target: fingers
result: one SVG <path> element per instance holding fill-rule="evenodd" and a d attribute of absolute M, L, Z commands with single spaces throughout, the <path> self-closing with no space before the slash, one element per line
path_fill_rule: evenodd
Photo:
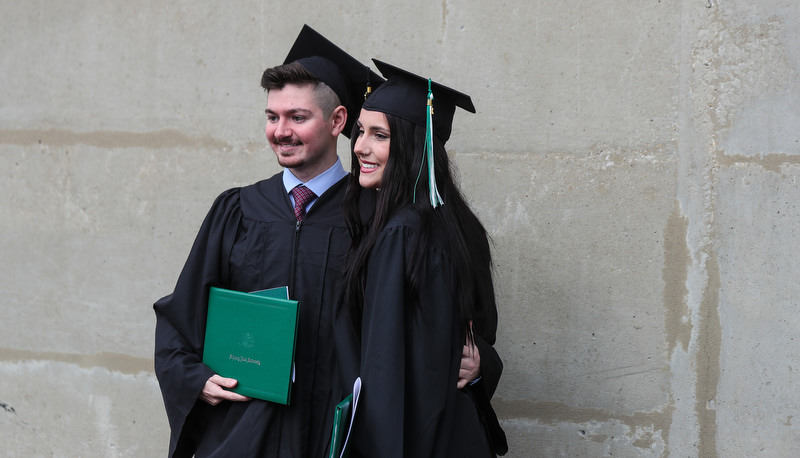
<path fill-rule="evenodd" d="M 229 391 L 223 389 L 218 395 L 219 403 L 223 400 L 238 402 L 243 402 L 251 400 L 251 398 Z"/>
<path fill-rule="evenodd" d="M 464 345 L 462 351 L 461 367 L 480 367 L 480 355 L 477 346 L 471 345 Z"/>
<path fill-rule="evenodd" d="M 461 364 L 459 370 L 459 379 L 457 383 L 457 388 L 460 389 L 466 386 L 470 382 L 478 377 L 480 372 L 479 357 L 476 347 L 469 345 L 465 345 L 462 350 Z"/>
<path fill-rule="evenodd" d="M 477 346 L 472 344 L 468 344 L 463 347 L 462 354 L 462 368 L 464 365 L 464 360 L 467 359 L 471 360 L 472 364 L 473 364 L 479 368 L 480 366 L 480 354 L 479 350 Z"/>
<path fill-rule="evenodd" d="M 249 401 L 250 398 L 227 390 L 236 386 L 238 382 L 235 379 L 225 378 L 218 375 L 213 375 L 206 382 L 198 398 L 211 405 L 214 406 L 225 400 L 237 402 Z"/>
<path fill-rule="evenodd" d="M 238 381 L 234 379 L 230 378 L 226 378 L 216 374 L 210 377 L 208 381 L 220 386 L 226 388 L 230 389 L 235 387 L 238 383 Z"/>
<path fill-rule="evenodd" d="M 462 365 L 459 370 L 459 380 L 464 379 L 462 380 L 470 381 L 477 378 L 479 371 L 479 367 L 473 364 L 466 364 L 464 360 L 462 360 Z"/>
<path fill-rule="evenodd" d="M 474 355 L 477 351 L 477 347 L 472 344 L 468 344 L 463 346 L 462 353 L 462 360 L 465 359 L 473 359 Z"/>

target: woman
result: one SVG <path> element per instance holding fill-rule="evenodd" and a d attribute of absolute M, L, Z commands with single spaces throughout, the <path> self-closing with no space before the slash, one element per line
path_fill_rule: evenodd
<path fill-rule="evenodd" d="M 486 231 L 465 201 L 452 176 L 443 142 L 448 140 L 456 104 L 474 113 L 470 97 L 379 61 L 375 63 L 388 80 L 366 99 L 352 135 L 352 176 L 344 202 L 353 241 L 344 277 L 345 285 L 344 300 L 338 312 L 336 340 L 346 387 L 359 375 L 362 385 L 348 446 L 351 456 L 387 457 L 392 456 L 489 456 L 505 452 L 505 438 L 489 405 L 487 391 L 480 383 L 465 390 L 456 389 L 463 346 L 483 339 L 491 345 L 495 338 L 497 316 L 491 274 L 491 257 Z M 361 225 L 362 203 L 372 198 L 375 189 L 374 215 L 366 227 Z M 434 111 L 431 117 L 425 104 L 432 94 Z"/>

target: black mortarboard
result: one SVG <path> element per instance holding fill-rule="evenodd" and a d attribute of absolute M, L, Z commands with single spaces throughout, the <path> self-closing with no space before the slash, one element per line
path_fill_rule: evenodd
<path fill-rule="evenodd" d="M 475 113 L 475 108 L 469 96 L 460 92 L 387 63 L 373 59 L 375 64 L 387 81 L 378 88 L 374 90 L 364 103 L 363 108 L 372 111 L 378 111 L 400 117 L 423 127 L 427 125 L 427 103 L 429 86 L 433 97 L 433 109 L 432 120 L 433 134 L 445 142 L 449 139 L 456 105 L 470 112 Z"/>
<path fill-rule="evenodd" d="M 342 105 L 346 107 L 348 114 L 347 121 L 343 134 L 349 138 L 352 126 L 358 117 L 361 105 L 370 89 L 378 86 L 384 81 L 381 77 L 337 46 L 307 25 L 304 25 L 283 64 L 298 62 L 310 73 L 328 85 L 338 96 Z"/>
<path fill-rule="evenodd" d="M 381 61 L 372 59 L 387 81 L 372 92 L 362 106 L 366 110 L 383 112 L 409 121 L 425 128 L 425 142 L 424 151 L 425 159 L 420 165 L 420 178 L 423 167 L 427 163 L 427 175 L 430 203 L 433 208 L 445 204 L 436 185 L 433 136 L 437 137 L 444 143 L 449 139 L 456 105 L 474 114 L 475 109 L 469 96 L 460 92 Z"/>

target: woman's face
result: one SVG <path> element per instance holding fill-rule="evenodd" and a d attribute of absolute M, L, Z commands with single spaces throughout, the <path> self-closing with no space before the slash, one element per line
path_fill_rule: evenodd
<path fill-rule="evenodd" d="M 358 128 L 356 141 L 354 147 L 354 152 L 360 164 L 359 182 L 362 187 L 371 189 L 380 188 L 382 183 L 382 176 L 390 155 L 390 132 L 387 119 L 384 113 L 362 109 L 357 124 Z"/>

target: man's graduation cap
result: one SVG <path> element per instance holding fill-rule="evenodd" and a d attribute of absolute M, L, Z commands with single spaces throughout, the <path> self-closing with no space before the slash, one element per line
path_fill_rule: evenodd
<path fill-rule="evenodd" d="M 451 132 L 453 119 L 456 105 L 472 113 L 477 112 L 469 96 L 460 92 L 387 63 L 373 59 L 375 64 L 387 81 L 372 93 L 363 104 L 363 108 L 372 111 L 378 111 L 400 117 L 423 127 L 427 125 L 427 111 L 426 106 L 428 98 L 432 96 L 432 133 L 445 142 L 449 139 Z"/>
<path fill-rule="evenodd" d="M 384 81 L 381 77 L 310 27 L 305 24 L 285 59 L 284 64 L 297 62 L 304 67 L 307 71 L 326 84 L 337 94 L 341 103 L 347 110 L 348 115 L 343 134 L 349 138 L 352 127 L 358 117 L 360 108 L 367 94 Z"/>
<path fill-rule="evenodd" d="M 433 135 L 437 137 L 444 143 L 450 138 L 455 107 L 458 106 L 472 113 L 476 111 L 470 96 L 379 60 L 372 60 L 387 80 L 368 97 L 361 108 L 371 111 L 377 111 L 396 116 L 426 128 L 425 154 L 428 167 L 428 182 L 430 202 L 433 208 L 444 203 L 438 191 L 435 178 L 433 146 Z M 420 174 L 425 163 L 420 164 Z"/>

